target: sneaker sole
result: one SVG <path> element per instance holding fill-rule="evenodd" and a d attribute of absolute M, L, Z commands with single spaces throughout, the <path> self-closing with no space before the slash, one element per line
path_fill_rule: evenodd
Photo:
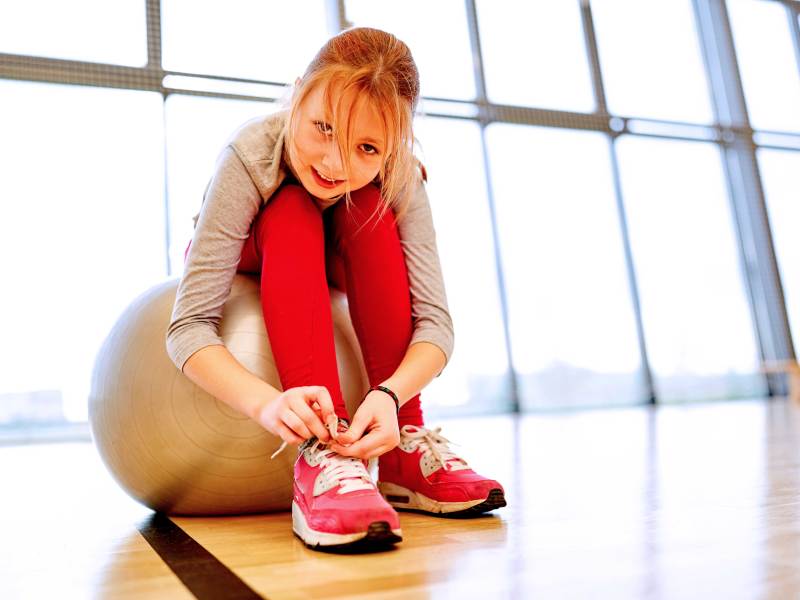
<path fill-rule="evenodd" d="M 366 531 L 348 534 L 338 534 L 317 531 L 309 528 L 303 513 L 293 500 L 292 505 L 292 515 L 293 531 L 309 548 L 324 548 L 329 549 L 346 548 L 354 546 L 373 547 L 385 547 L 402 541 L 402 528 L 392 529 L 387 521 L 376 521 L 370 524 Z"/>
<path fill-rule="evenodd" d="M 395 509 L 447 516 L 471 516 L 478 515 L 507 506 L 502 489 L 492 489 L 485 499 L 462 502 L 440 502 L 396 484 L 385 482 L 377 482 L 378 489 L 390 505 Z"/>

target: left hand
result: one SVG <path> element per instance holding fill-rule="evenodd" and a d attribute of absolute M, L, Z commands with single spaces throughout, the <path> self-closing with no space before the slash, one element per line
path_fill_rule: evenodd
<path fill-rule="evenodd" d="M 340 455 L 368 459 L 382 455 L 397 446 L 400 441 L 400 437 L 396 406 L 392 398 L 384 392 L 375 389 L 367 395 L 357 410 L 347 431 L 338 435 L 338 440 L 329 442 L 328 446 Z M 366 430 L 368 435 L 363 436 Z"/>

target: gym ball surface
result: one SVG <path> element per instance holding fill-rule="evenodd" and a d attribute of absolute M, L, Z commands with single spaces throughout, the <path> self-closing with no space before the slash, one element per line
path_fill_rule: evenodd
<path fill-rule="evenodd" d="M 165 340 L 179 281 L 177 277 L 154 286 L 135 299 L 122 314 L 100 347 L 93 369 L 89 402 L 89 418 L 94 442 L 107 468 L 128 495 L 154 510 L 177 515 L 222 515 L 256 513 L 290 509 L 291 503 L 295 446 L 289 446 L 271 461 L 270 456 L 280 445 L 282 440 L 266 431 L 262 426 L 202 390 L 178 370 L 166 353 Z M 237 273 L 224 309 L 219 333 L 229 351 L 251 372 L 282 391 L 261 312 L 258 277 Z M 349 316 L 346 295 L 336 288 L 330 288 L 335 344 L 342 392 L 351 415 L 369 387 L 360 347 Z"/>

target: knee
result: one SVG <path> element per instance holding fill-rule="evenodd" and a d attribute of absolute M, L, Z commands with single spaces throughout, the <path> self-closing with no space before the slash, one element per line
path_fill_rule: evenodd
<path fill-rule="evenodd" d="M 302 186 L 292 184 L 283 186 L 275 192 L 268 202 L 265 211 L 269 211 L 271 220 L 277 217 L 284 219 L 290 219 L 294 224 L 305 221 L 316 222 L 321 221 L 321 213 L 309 194 Z"/>
<path fill-rule="evenodd" d="M 313 201 L 310 195 L 302 186 L 294 184 L 289 184 L 281 187 L 275 192 L 268 202 L 268 206 L 273 206 L 275 212 L 287 213 L 288 212 L 305 215 L 306 214 L 319 216 L 320 212 Z"/>
<path fill-rule="evenodd" d="M 351 206 L 345 206 L 345 201 L 340 201 L 341 205 L 334 216 L 337 226 L 346 228 L 350 227 L 358 228 L 367 223 L 377 227 L 381 224 L 394 224 L 394 216 L 392 210 L 387 208 L 382 216 L 380 214 L 383 209 L 383 202 L 379 188 L 371 183 L 351 193 Z"/>
<path fill-rule="evenodd" d="M 296 232 L 303 229 L 312 230 L 321 230 L 322 224 L 322 214 L 308 193 L 302 186 L 293 184 L 283 186 L 273 194 L 264 208 L 258 226 L 258 232 L 262 237 L 267 229 L 274 231 L 287 231 Z"/>
<path fill-rule="evenodd" d="M 370 215 L 379 211 L 382 204 L 382 199 L 380 189 L 374 184 L 371 183 L 359 189 L 351 192 L 351 200 L 354 205 L 359 208 L 359 213 L 363 215 L 363 218 L 369 218 Z"/>

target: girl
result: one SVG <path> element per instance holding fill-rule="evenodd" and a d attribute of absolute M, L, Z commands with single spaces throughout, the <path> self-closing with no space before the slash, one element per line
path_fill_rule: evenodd
<path fill-rule="evenodd" d="M 301 444 L 294 470 L 293 530 L 311 547 L 400 542 L 400 522 L 393 507 L 433 513 L 468 514 L 485 512 L 505 505 L 502 485 L 473 472 L 436 430 L 425 429 L 419 391 L 444 369 L 452 352 L 453 335 L 425 185 L 425 170 L 413 155 L 412 116 L 419 97 L 418 71 L 407 46 L 388 32 L 357 27 L 330 38 L 297 81 L 287 110 L 248 122 L 237 131 L 219 157 L 189 244 L 167 336 L 167 349 L 176 366 L 206 391 L 252 418 L 286 443 Z M 226 350 L 217 330 L 236 270 L 260 275 L 263 314 L 283 393 L 250 373 Z M 335 353 L 328 285 L 345 291 L 371 386 L 351 421 L 342 398 Z M 366 459 L 379 456 L 377 487 L 365 467 Z"/>

